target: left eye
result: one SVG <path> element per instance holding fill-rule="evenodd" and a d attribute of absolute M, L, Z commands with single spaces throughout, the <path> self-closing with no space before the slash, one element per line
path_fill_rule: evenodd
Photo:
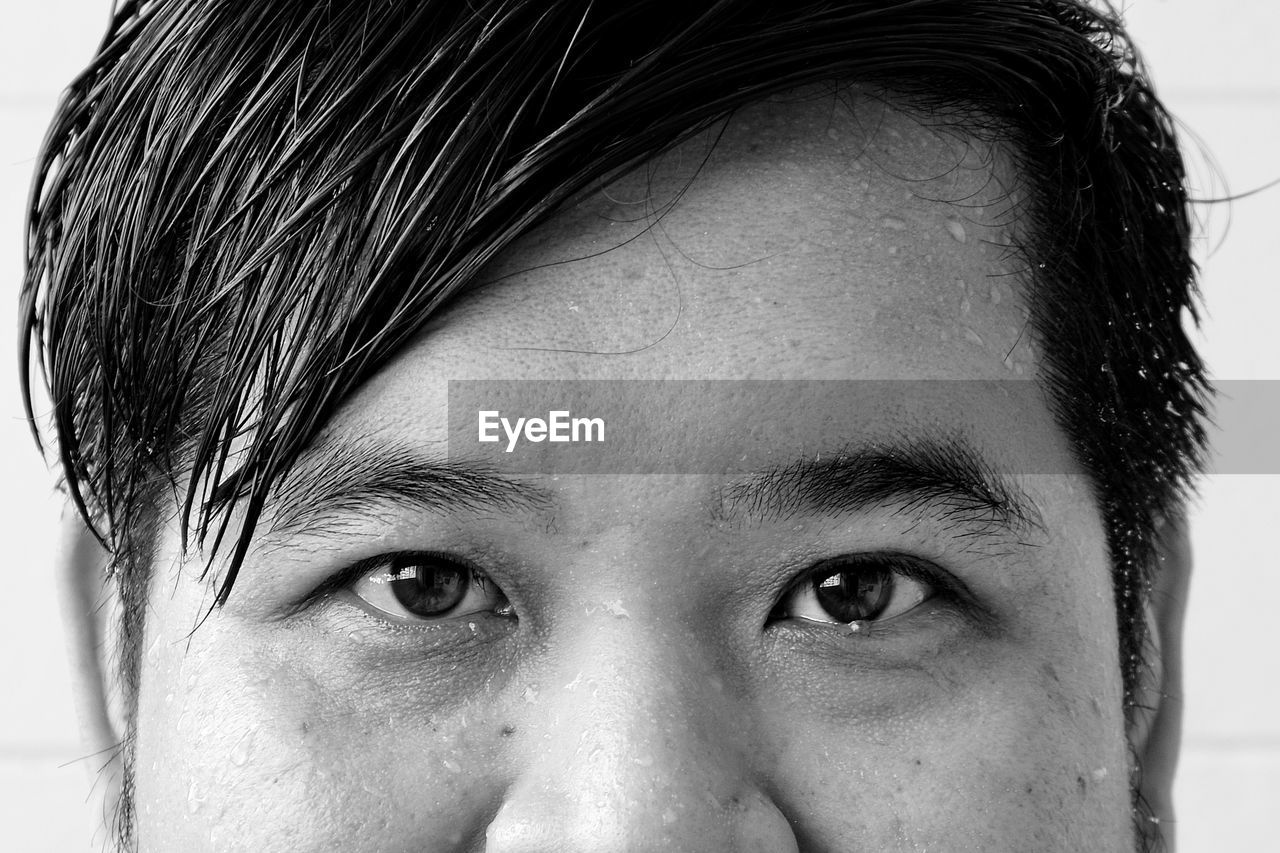
<path fill-rule="evenodd" d="M 905 614 L 935 595 L 936 589 L 924 577 L 925 571 L 914 561 L 899 555 L 854 555 L 826 560 L 813 567 L 787 592 L 771 614 L 773 620 L 790 618 L 829 623 L 875 622 L 888 620 Z"/>
<path fill-rule="evenodd" d="M 401 621 L 418 621 L 439 620 L 486 612 L 510 616 L 511 606 L 503 592 L 483 573 L 457 558 L 429 553 L 403 553 L 375 559 L 370 570 L 364 573 L 351 587 L 351 592 L 376 610 Z"/>

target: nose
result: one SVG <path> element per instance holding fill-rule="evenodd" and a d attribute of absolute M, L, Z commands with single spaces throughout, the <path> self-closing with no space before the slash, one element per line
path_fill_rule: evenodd
<path fill-rule="evenodd" d="M 529 717 L 540 731 L 527 731 L 520 769 L 486 832 L 486 853 L 599 853 L 755 851 L 781 853 L 798 850 L 789 821 L 752 779 L 749 766 L 750 734 L 742 703 L 699 649 L 696 639 L 678 635 L 661 638 L 639 626 L 618 620 L 600 630 L 566 639 L 552 678 L 538 686 Z"/>

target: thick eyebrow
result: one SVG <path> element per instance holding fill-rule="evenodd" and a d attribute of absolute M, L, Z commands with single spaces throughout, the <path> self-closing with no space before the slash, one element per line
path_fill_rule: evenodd
<path fill-rule="evenodd" d="M 324 532 L 330 526 L 352 516 L 371 516 L 395 506 L 417 512 L 438 513 L 462 511 L 540 512 L 548 508 L 553 500 L 550 491 L 501 474 L 492 467 L 476 461 L 423 454 L 420 449 L 369 440 L 346 441 L 330 437 L 306 452 L 274 492 L 268 503 L 268 525 L 257 546 L 265 549 L 280 541 L 303 534 Z"/>
<path fill-rule="evenodd" d="M 743 518 L 752 523 L 787 520 L 803 514 L 847 514 L 887 507 L 906 513 L 931 514 L 966 531 L 1021 536 L 1030 530 L 1045 530 L 1042 516 L 1031 498 L 1015 484 L 1001 477 L 970 444 L 957 435 L 943 438 L 922 438 L 886 445 L 850 446 L 838 452 L 802 459 L 756 473 L 721 490 L 718 516 L 726 520 Z"/>

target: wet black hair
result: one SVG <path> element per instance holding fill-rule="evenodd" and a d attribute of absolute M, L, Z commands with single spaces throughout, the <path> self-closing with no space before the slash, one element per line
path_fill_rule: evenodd
<path fill-rule="evenodd" d="M 184 536 L 224 559 L 216 600 L 226 601 L 269 492 L 348 395 L 377 370 L 496 255 L 578 193 L 722 120 L 737 108 L 806 84 L 849 80 L 914 110 L 1007 142 L 1027 183 L 1024 258 L 1031 327 L 1043 352 L 1040 374 L 1056 418 L 1095 488 L 1112 561 L 1127 714 L 1137 705 L 1145 639 L 1143 613 L 1159 519 L 1176 514 L 1203 456 L 1206 385 L 1203 366 L 1184 331 L 1183 313 L 1196 314 L 1184 167 L 1172 126 L 1115 14 L 1069 0 L 714 0 L 707 2 L 552 0 L 128 0 L 119 4 L 97 56 L 64 94 L 39 158 L 28 216 L 20 343 L 24 397 L 32 415 L 33 382 L 44 381 L 52 404 L 51 424 L 36 435 L 56 458 L 69 497 L 109 549 L 124 606 L 120 676 L 126 696 L 136 696 L 143 618 L 157 520 L 175 512 Z M 228 526 L 232 505 L 244 512 L 243 527 Z"/>

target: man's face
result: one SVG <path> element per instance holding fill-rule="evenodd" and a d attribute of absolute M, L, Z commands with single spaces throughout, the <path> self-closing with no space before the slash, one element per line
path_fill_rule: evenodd
<path fill-rule="evenodd" d="M 837 423 L 768 396 L 724 394 L 708 411 L 652 411 L 654 441 L 700 474 L 484 474 L 442 470 L 447 379 L 1033 380 L 1040 355 L 1028 330 L 1017 262 L 1005 252 L 1013 181 L 1005 160 L 883 108 L 792 97 L 742 111 L 704 164 L 705 136 L 582 201 L 506 253 L 486 277 L 495 281 L 459 302 L 348 402 L 264 521 L 228 603 L 192 631 L 211 601 L 195 555 L 182 562 L 174 530 L 164 533 L 147 615 L 135 769 L 138 834 L 143 850 L 579 851 L 1132 850 L 1117 630 L 1100 516 L 1043 398 L 969 383 L 928 383 L 927 405 L 876 405 Z M 1026 504 L 1021 520 L 975 506 L 950 483 L 861 482 L 899 448 L 904 460 L 940 439 L 998 471 L 1009 499 Z M 784 477 L 773 491 L 741 472 L 759 469 Z M 621 382 L 599 392 L 626 397 Z"/>

